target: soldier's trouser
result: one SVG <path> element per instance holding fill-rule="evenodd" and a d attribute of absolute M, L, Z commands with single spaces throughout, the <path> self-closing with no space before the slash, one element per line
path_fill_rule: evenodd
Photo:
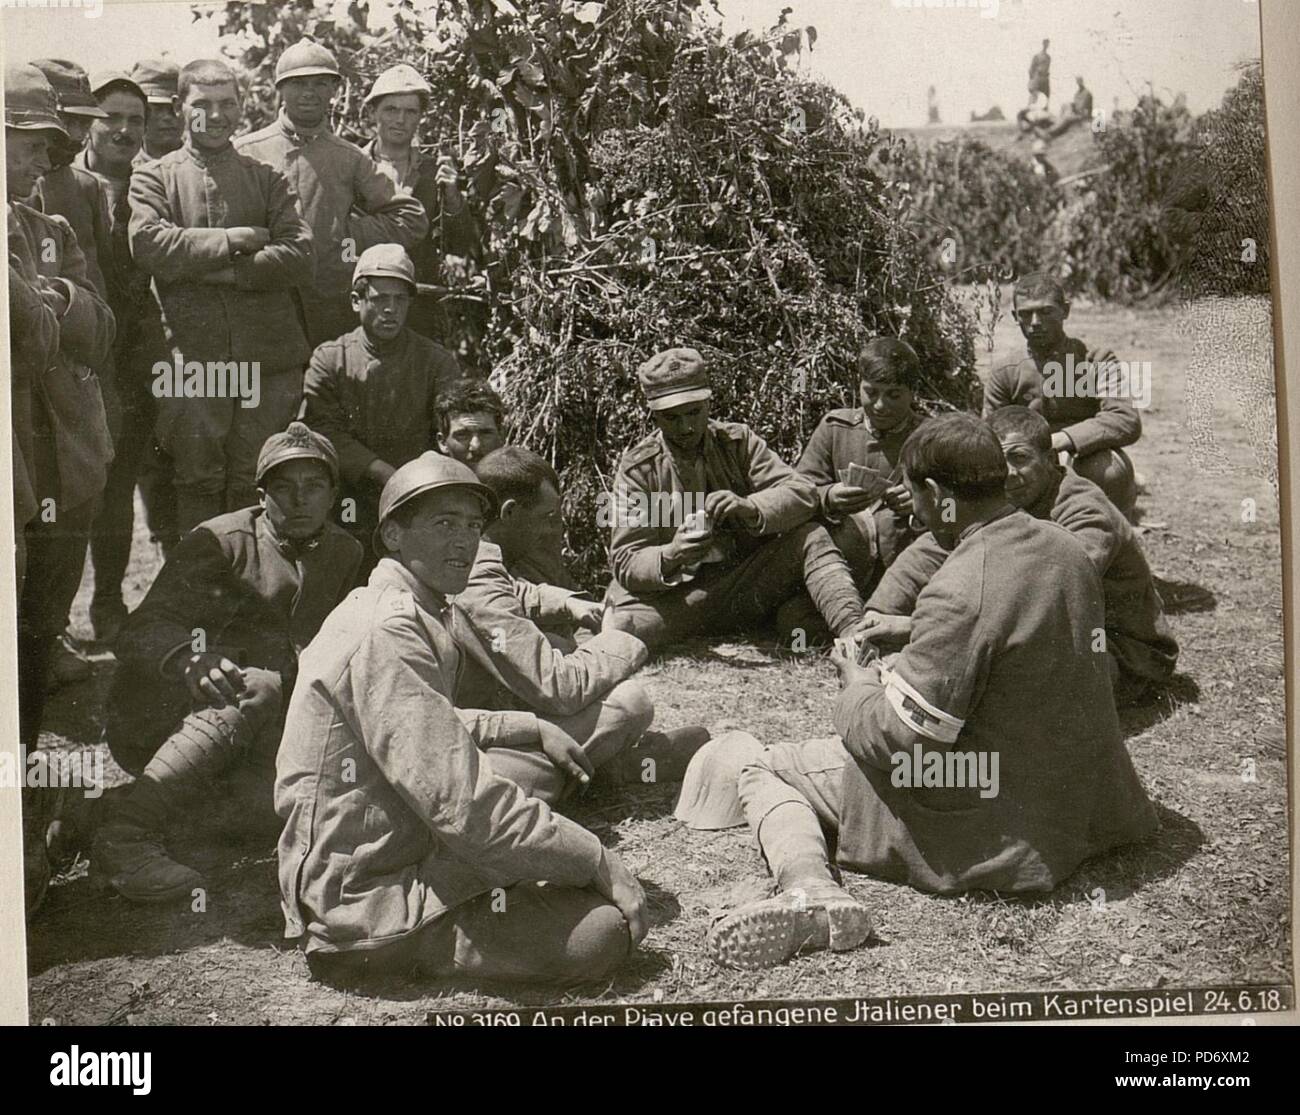
<path fill-rule="evenodd" d="M 109 469 L 100 509 L 91 528 L 90 551 L 94 575 L 94 589 L 90 612 L 92 624 L 98 631 L 106 622 L 126 615 L 122 595 L 122 584 L 130 558 L 134 521 L 134 490 L 148 460 L 154 453 L 155 405 L 148 392 L 138 389 L 122 391 L 122 428 Z M 175 539 L 167 537 L 167 526 L 156 512 L 163 497 L 163 486 L 170 487 L 164 474 L 147 492 L 142 484 L 151 531 L 167 546 Z"/>
<path fill-rule="evenodd" d="M 873 514 L 870 510 L 847 516 L 840 523 L 827 526 L 833 542 L 844 558 L 861 597 L 866 600 L 884 572 Z M 830 642 L 832 633 L 805 587 L 778 608 L 776 623 L 779 640 L 792 648 L 821 645 Z"/>
<path fill-rule="evenodd" d="M 55 521 L 41 522 L 41 511 L 24 529 L 26 571 L 18 611 L 18 682 L 21 742 L 32 749 L 37 743 L 45 701 L 47 680 L 56 638 L 63 632 L 69 610 L 80 585 L 90 527 L 99 502 L 95 498 L 72 508 L 54 507 Z"/>
<path fill-rule="evenodd" d="M 573 716 L 538 716 L 560 727 L 580 743 L 597 771 L 609 765 L 636 744 L 653 722 L 653 705 L 643 685 L 634 681 L 622 681 L 605 696 Z M 517 783 L 526 794 L 555 806 L 578 786 L 577 781 L 555 766 L 540 748 L 520 749 L 494 748 L 485 753 L 484 758 L 494 773 Z"/>
<path fill-rule="evenodd" d="M 332 954 L 309 954 L 309 964 L 316 977 L 328 980 L 352 978 L 369 973 L 407 973 L 412 967 L 428 978 L 463 978 L 561 984 L 608 979 L 633 951 L 630 933 L 622 913 L 594 889 L 521 883 L 486 893 L 452 909 L 406 939 L 375 949 Z"/>
<path fill-rule="evenodd" d="M 781 890 L 786 890 L 804 880 L 822 880 L 832 878 L 826 834 L 839 832 L 843 770 L 853 760 L 838 737 L 817 738 L 797 743 L 782 743 L 765 749 L 753 738 L 738 732 L 728 751 L 731 764 L 737 771 L 737 792 L 748 823 Z"/>
<path fill-rule="evenodd" d="M 1136 501 L 1136 486 L 1135 473 L 1130 459 L 1123 450 L 1106 449 L 1084 456 L 1078 456 L 1073 459 L 1072 466 L 1075 472 L 1096 484 L 1124 516 L 1131 519 Z"/>
<path fill-rule="evenodd" d="M 178 811 L 212 794 L 214 780 L 245 758 L 268 771 L 268 787 L 273 779 L 274 758 L 283 729 L 283 696 L 279 676 L 269 671 L 245 669 L 246 693 L 237 705 L 218 708 L 205 707 L 191 711 L 160 734 L 141 717 L 111 714 L 106 727 L 107 742 L 115 760 L 138 778 L 122 801 L 109 810 L 108 821 L 127 823 L 149 831 L 161 830 Z"/>
<path fill-rule="evenodd" d="M 258 500 L 254 481 L 258 452 L 267 437 L 284 429 L 295 416 L 301 397 L 303 377 L 302 369 L 261 370 L 257 405 L 245 407 L 239 398 L 159 398 L 156 429 L 159 443 L 173 462 L 177 509 L 177 525 L 181 534 L 215 515 L 253 505 Z"/>
<path fill-rule="evenodd" d="M 617 606 L 615 621 L 617 628 L 636 636 L 653 649 L 679 637 L 697 634 L 724 634 L 748 629 L 771 617 L 778 606 L 805 586 L 828 627 L 837 635 L 854 625 L 863 615 L 863 602 L 846 563 L 824 525 L 811 520 L 768 541 L 733 566 L 702 566 L 692 581 L 680 587 L 638 598 L 614 581 L 608 593 Z"/>

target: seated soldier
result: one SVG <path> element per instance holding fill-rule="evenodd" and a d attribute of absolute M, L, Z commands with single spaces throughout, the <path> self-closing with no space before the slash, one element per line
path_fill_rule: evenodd
<path fill-rule="evenodd" d="M 413 263 L 400 244 L 382 244 L 364 250 L 353 271 L 351 303 L 360 320 L 359 327 L 316 348 L 305 376 L 301 417 L 310 426 L 330 439 L 338 452 L 343 504 L 340 522 L 369 551 L 369 541 L 377 524 L 378 494 L 395 469 L 434 447 L 437 434 L 434 410 L 438 398 L 462 373 L 453 353 L 407 327 L 406 322 L 416 289 Z M 364 559 L 360 575 L 363 582 L 374 560 Z"/>
<path fill-rule="evenodd" d="M 819 512 L 850 568 L 861 593 L 867 595 L 896 555 L 916 537 L 909 525 L 912 507 L 897 464 L 901 445 L 923 417 L 913 409 L 914 393 L 920 385 L 921 367 L 915 351 L 902 340 L 882 336 L 867 343 L 858 357 L 860 407 L 832 410 L 821 421 L 806 446 L 796 470 L 817 484 Z M 806 591 L 782 606 L 778 626 L 782 630 L 805 630 L 809 642 L 825 642 L 827 633 Z M 866 482 L 874 487 L 854 486 L 842 479 L 851 465 L 862 466 L 874 473 Z"/>
<path fill-rule="evenodd" d="M 1136 500 L 1136 481 L 1133 466 L 1122 448 L 1137 441 L 1141 433 L 1140 415 L 1124 394 L 1127 389 L 1113 352 L 1087 349 L 1083 342 L 1066 334 L 1065 323 L 1071 308 L 1059 281 L 1043 272 L 1023 276 L 1015 286 L 1012 310 L 1029 347 L 1027 359 L 993 369 L 985 385 L 983 416 L 1005 405 L 1023 405 L 1042 414 L 1050 426 L 1053 450 L 1069 457 L 1075 472 L 1098 485 L 1124 516 L 1131 519 Z"/>
<path fill-rule="evenodd" d="M 329 442 L 297 422 L 265 440 L 256 465 L 259 506 L 227 513 L 199 525 L 177 544 L 141 605 L 128 617 L 115 648 L 119 664 L 109 701 L 105 738 L 116 762 L 138 778 L 121 804 L 111 811 L 96 835 L 92 859 L 94 873 L 126 898 L 140 903 L 190 897 L 192 889 L 205 885 L 199 872 L 171 860 L 156 837 L 181 811 L 209 794 L 212 780 L 244 757 L 269 773 L 280 738 L 284 702 L 293 684 L 298 657 L 328 614 L 351 588 L 361 556 L 359 544 L 327 520 L 337 491 L 337 458 Z"/>
<path fill-rule="evenodd" d="M 505 444 L 506 427 L 502 400 L 486 381 L 466 377 L 450 387 L 437 406 L 438 450 L 476 470 L 485 456 Z M 546 544 L 535 546 L 529 553 L 516 556 L 515 574 L 535 584 L 548 584 L 569 589 L 576 587 L 564 564 L 562 553 L 563 533 L 553 532 L 545 540 Z"/>
<path fill-rule="evenodd" d="M 468 622 L 450 628 L 466 660 L 454 695 L 457 708 L 526 709 L 554 720 L 584 746 L 588 776 L 603 767 L 614 781 L 679 781 L 690 757 L 709 737 L 703 728 L 691 728 L 667 734 L 648 731 L 654 708 L 643 686 L 627 679 L 647 661 L 649 651 L 639 639 L 612 626 L 613 609 L 605 609 L 597 634 L 579 647 L 550 637 L 538 624 L 577 597 L 561 588 L 518 581 L 509 572 L 511 561 L 527 553 L 559 525 L 559 479 L 545 459 L 520 447 L 506 446 L 482 459 L 476 475 L 494 494 L 499 512 L 486 528 L 465 590 L 456 597 L 455 608 Z M 516 750 L 493 757 L 496 772 L 517 782 L 530 794 L 553 804 L 576 785 L 539 751 Z"/>
<path fill-rule="evenodd" d="M 1006 466 L 995 435 L 974 416 L 956 412 L 926 421 L 908 439 L 901 456 L 916 512 L 950 556 L 916 601 L 912 640 L 888 668 L 879 662 L 863 665 L 838 647 L 832 656 L 843 686 L 833 714 L 840 736 L 766 748 L 739 732 L 698 755 L 737 786 L 740 804 L 780 889 L 778 896 L 742 907 L 711 928 L 708 948 L 716 960 L 745 968 L 779 964 L 802 948 L 847 949 L 862 943 L 869 931 L 867 911 L 832 878 L 826 833 L 838 838 L 836 862 L 843 867 L 946 896 L 977 888 L 1013 894 L 1050 891 L 1089 857 L 1154 832 L 1156 819 L 1123 745 L 1104 656 L 1094 652 L 1092 632 L 1103 624 L 1101 583 L 1081 545 L 1066 532 L 1014 508 L 1005 500 Z"/>
<path fill-rule="evenodd" d="M 768 620 L 802 586 L 806 587 L 825 625 L 838 636 L 859 622 L 864 607 L 847 565 L 823 524 L 812 521 L 818 497 L 813 483 L 790 468 L 747 425 L 710 419 L 711 387 L 703 356 L 692 348 L 663 351 L 641 365 L 638 376 L 657 430 L 624 454 L 617 471 L 612 512 L 611 566 L 615 577 L 607 596 L 617 607 L 616 623 L 654 648 L 685 635 L 741 631 Z"/>
<path fill-rule="evenodd" d="M 320 636 L 303 655 L 277 762 L 276 807 L 285 824 L 278 853 L 286 936 L 302 938 L 316 976 L 340 980 L 360 971 L 418 967 L 429 975 L 559 982 L 606 978 L 646 932 L 645 896 L 635 878 L 597 838 L 497 772 L 496 762 L 514 748 L 540 749 L 568 774 L 582 778 L 582 747 L 561 729 L 529 712 L 456 710 L 451 704 L 462 657 L 450 633 L 448 597 L 463 592 L 494 498 L 466 466 L 430 452 L 399 468 L 382 492 L 376 546 L 385 552 L 365 587 L 352 593 L 325 621 Z"/>
<path fill-rule="evenodd" d="M 1023 407 L 1007 407 L 996 411 L 986 420 L 1002 445 L 1008 468 L 1007 499 L 1040 520 L 1049 519 L 1071 532 L 1082 544 L 1102 581 L 1105 598 L 1104 646 L 1112 667 L 1112 680 L 1118 704 L 1140 701 L 1153 685 L 1167 684 L 1177 664 L 1178 648 L 1164 616 L 1162 604 L 1140 542 L 1132 526 L 1093 483 L 1060 466 L 1052 449 L 1050 430 L 1042 416 Z M 868 610 L 858 634 L 887 643 L 909 638 L 912 615 L 918 596 L 948 555 L 931 534 L 925 534 L 908 549 L 886 575 L 868 602 Z"/>

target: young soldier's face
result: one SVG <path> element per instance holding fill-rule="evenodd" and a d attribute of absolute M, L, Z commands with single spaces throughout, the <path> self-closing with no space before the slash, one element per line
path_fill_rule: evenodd
<path fill-rule="evenodd" d="M 385 520 L 381 536 L 389 551 L 424 584 L 442 595 L 455 595 L 465 589 L 485 523 L 484 508 L 479 499 L 464 489 L 446 489 L 432 492 L 423 498 L 408 527 L 392 519 Z"/>
<path fill-rule="evenodd" d="M 414 141 L 423 112 L 421 96 L 415 92 L 383 96 L 376 104 L 375 113 L 378 135 L 384 145 L 397 148 L 408 146 Z"/>
<path fill-rule="evenodd" d="M 289 539 L 308 539 L 323 529 L 334 503 L 335 489 L 326 466 L 316 459 L 290 460 L 276 467 L 265 478 L 260 494 L 260 503 L 271 525 L 279 537 Z"/>
<path fill-rule="evenodd" d="M 409 284 L 400 279 L 382 276 L 373 276 L 366 279 L 351 294 L 352 309 L 358 314 L 362 326 L 371 338 L 380 341 L 390 341 L 399 336 L 407 319 L 413 293 Z"/>
<path fill-rule="evenodd" d="M 504 442 L 495 417 L 486 411 L 450 416 L 447 433 L 439 433 L 439 447 L 441 452 L 473 468 L 488 453 L 500 447 Z"/>
<path fill-rule="evenodd" d="M 1017 304 L 1014 309 L 1016 321 L 1031 350 L 1051 350 L 1063 344 L 1065 339 L 1064 323 L 1069 313 L 1068 305 L 1052 302 L 1035 302 L 1022 306 Z"/>
<path fill-rule="evenodd" d="M 182 130 L 181 121 L 172 104 L 152 103 L 147 106 L 145 138 L 145 147 L 152 152 L 166 153 L 179 147 L 182 141 Z"/>
<path fill-rule="evenodd" d="M 232 81 L 213 84 L 194 83 L 187 88 L 184 100 L 180 106 L 183 128 L 192 145 L 199 150 L 219 150 L 230 142 L 241 116 L 238 88 Z"/>
<path fill-rule="evenodd" d="M 888 432 L 903 424 L 911 414 L 914 394 L 910 388 L 896 383 L 885 383 L 865 378 L 860 381 L 860 401 L 873 428 L 881 432 Z"/>
<path fill-rule="evenodd" d="M 654 422 L 670 445 L 681 452 L 693 454 L 699 451 L 707 431 L 710 412 L 710 401 L 705 400 L 659 411 L 651 411 Z"/>
<path fill-rule="evenodd" d="M 141 99 L 124 88 L 110 92 L 99 101 L 99 107 L 108 114 L 107 118 L 95 118 L 90 127 L 89 146 L 99 161 L 109 166 L 129 168 L 131 161 L 142 147 L 146 107 Z"/>
<path fill-rule="evenodd" d="M 59 138 L 56 131 L 16 129 L 6 127 L 5 132 L 5 155 L 7 194 L 10 199 L 21 199 L 27 197 L 35 187 L 38 178 L 51 170 L 50 150 L 51 142 Z"/>
<path fill-rule="evenodd" d="M 280 83 L 279 92 L 286 114 L 294 125 L 301 128 L 313 128 L 321 124 L 325 119 L 338 88 L 338 79 L 328 75 L 306 75 L 287 79 Z"/>
<path fill-rule="evenodd" d="M 1051 451 L 1045 453 L 1014 434 L 1000 440 L 1008 470 L 1006 493 L 1009 501 L 1018 508 L 1024 508 L 1034 505 L 1046 492 L 1061 469 Z"/>

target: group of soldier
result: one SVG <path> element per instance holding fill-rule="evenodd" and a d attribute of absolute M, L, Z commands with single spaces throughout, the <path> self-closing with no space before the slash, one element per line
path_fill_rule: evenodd
<path fill-rule="evenodd" d="M 750 825 L 775 880 L 775 895 L 721 917 L 707 941 L 719 963 L 763 968 L 810 948 L 854 949 L 871 934 L 870 913 L 838 880 L 840 866 L 936 893 L 1049 891 L 1088 857 L 1155 831 L 1155 817 L 1122 744 L 1116 704 L 1147 699 L 1171 677 L 1178 654 L 1131 517 L 1135 478 L 1124 448 L 1140 436 L 1137 411 L 1114 391 L 1060 397 L 1045 388 L 1044 366 L 1071 356 L 1109 365 L 1065 332 L 1069 301 L 1049 275 L 1022 278 L 1013 305 L 1029 354 L 990 377 L 984 414 L 921 415 L 922 361 L 903 339 L 877 337 L 857 359 L 858 406 L 826 414 L 793 468 L 746 425 L 713 417 L 709 363 L 689 346 L 655 353 L 637 371 L 653 432 L 622 455 L 611 493 L 611 581 L 601 601 L 577 590 L 564 566 L 562 482 L 548 461 L 515 443 L 500 397 L 437 341 L 422 291 L 477 234 L 454 161 L 426 159 L 416 142 L 431 89 L 409 65 L 384 71 L 365 98 L 376 138 L 363 150 L 332 132 L 329 113 L 343 79 L 331 52 L 305 39 L 278 58 L 276 122 L 236 139 L 242 104 L 235 73 L 215 59 L 89 76 L 70 62 L 44 61 L 5 73 L 22 742 L 35 749 L 47 690 L 89 547 L 95 634 L 118 659 L 104 721 L 108 749 L 135 781 L 115 797 L 93 836 L 92 876 L 130 902 L 188 901 L 205 878 L 170 855 L 163 838 L 237 768 L 251 772 L 283 822 L 278 868 L 287 936 L 300 940 L 320 979 L 387 971 L 560 982 L 608 977 L 648 932 L 645 894 L 619 857 L 564 812 L 582 786 L 682 781 L 676 815 L 692 829 Z M 795 652 L 826 646 L 841 683 L 831 738 L 765 747 L 745 731 L 659 730 L 638 669 L 683 638 L 765 630 Z M 137 486 L 165 564 L 129 615 L 122 597 Z M 900 755 L 927 769 L 966 752 L 1001 763 L 1000 786 L 898 775 Z M 206 369 L 250 364 L 261 370 L 257 403 L 203 390 Z M 42 831 L 28 825 L 29 911 L 38 905 L 50 873 Z M 157 366 L 198 370 L 195 390 L 156 390 Z"/>

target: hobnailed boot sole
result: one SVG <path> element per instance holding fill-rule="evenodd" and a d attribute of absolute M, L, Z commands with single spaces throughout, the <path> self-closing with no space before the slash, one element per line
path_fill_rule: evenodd
<path fill-rule="evenodd" d="M 113 892 L 130 902 L 139 905 L 162 905 L 191 900 L 195 889 L 207 889 L 206 880 L 196 872 L 192 872 L 192 880 L 177 884 L 164 890 L 140 891 L 132 888 L 128 879 L 124 879 L 120 876 L 112 877 L 99 873 L 92 873 L 92 884 L 102 893 Z"/>
<path fill-rule="evenodd" d="M 872 923 L 868 909 L 847 895 L 827 901 L 805 900 L 787 893 L 752 903 L 718 921 L 709 932 L 708 949 L 710 956 L 718 963 L 742 969 L 762 969 L 782 964 L 806 948 L 810 951 L 827 948 L 837 952 L 858 948 L 871 935 Z"/>

